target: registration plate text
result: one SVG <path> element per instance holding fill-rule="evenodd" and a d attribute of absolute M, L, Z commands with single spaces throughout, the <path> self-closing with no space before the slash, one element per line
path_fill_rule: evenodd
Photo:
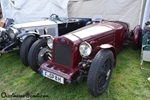
<path fill-rule="evenodd" d="M 48 72 L 44 70 L 40 71 L 43 72 L 41 74 L 46 77 L 59 83 L 64 84 L 64 78 L 54 74 L 50 72 Z"/>

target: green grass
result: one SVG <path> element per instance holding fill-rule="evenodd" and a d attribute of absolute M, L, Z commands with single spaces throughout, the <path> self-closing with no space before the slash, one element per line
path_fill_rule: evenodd
<path fill-rule="evenodd" d="M 147 78 L 150 77 L 150 71 L 142 70 L 139 68 L 140 58 L 140 50 L 136 51 L 132 50 L 131 46 L 130 45 L 125 47 L 118 53 L 117 58 L 117 63 L 116 68 L 114 68 L 111 80 L 109 85 L 106 91 L 99 97 L 92 97 L 89 93 L 88 94 L 86 81 L 84 81 L 80 84 L 72 85 L 71 86 L 67 85 L 62 85 L 47 78 L 43 77 L 40 75 L 32 71 L 29 67 L 25 67 L 21 62 L 20 57 L 16 54 L 6 54 L 1 56 L 0 59 L 0 100 L 7 100 L 12 99 L 10 98 L 2 98 L 1 96 L 2 92 L 5 92 L 10 95 L 13 93 L 20 95 L 22 95 L 28 93 L 32 95 L 36 95 L 38 93 L 41 95 L 46 95 L 49 97 L 43 98 L 31 98 L 29 99 L 37 100 L 41 99 L 48 100 L 150 100 L 150 83 L 148 83 Z M 144 63 L 144 66 L 150 67 L 150 63 Z M 19 100 L 24 98 L 12 98 L 14 100 L 18 99 Z"/>

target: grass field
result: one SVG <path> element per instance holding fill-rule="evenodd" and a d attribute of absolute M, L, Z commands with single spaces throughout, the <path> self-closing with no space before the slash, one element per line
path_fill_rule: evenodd
<path fill-rule="evenodd" d="M 18 98 L 12 96 L 22 96 L 26 94 L 34 96 L 35 97 L 30 97 L 31 100 L 38 100 L 42 99 L 47 100 L 150 100 L 150 83 L 148 83 L 147 78 L 150 77 L 150 71 L 142 70 L 139 68 L 140 58 L 140 50 L 136 51 L 132 50 L 131 46 L 130 45 L 125 47 L 118 53 L 117 59 L 117 63 L 116 68 L 114 68 L 111 80 L 109 85 L 107 89 L 104 94 L 103 94 L 99 97 L 93 97 L 88 93 L 87 88 L 86 80 L 79 84 L 68 86 L 70 85 L 62 85 L 42 76 L 32 71 L 29 67 L 25 67 L 21 62 L 19 56 L 16 54 L 6 54 L 1 56 L 0 59 L 0 100 L 7 100 L 11 99 L 15 100 L 26 99 L 22 97 Z M 150 67 L 150 63 L 144 63 L 144 66 Z M 44 98 L 40 97 L 42 96 L 47 96 Z"/>

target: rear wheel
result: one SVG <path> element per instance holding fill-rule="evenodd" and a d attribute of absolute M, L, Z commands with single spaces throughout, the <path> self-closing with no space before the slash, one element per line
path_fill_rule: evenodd
<path fill-rule="evenodd" d="M 132 46 L 134 50 L 139 50 L 137 49 L 141 48 L 142 40 L 141 27 L 138 25 L 134 28 L 133 33 L 132 42 Z"/>
<path fill-rule="evenodd" d="M 32 45 L 30 50 L 29 51 L 28 59 L 29 65 L 33 71 L 38 72 L 38 70 L 41 64 L 48 60 L 48 58 L 49 60 L 51 55 L 50 52 L 51 52 L 47 45 L 47 39 L 40 39 L 38 40 Z"/>
<path fill-rule="evenodd" d="M 20 49 L 20 56 L 22 63 L 26 66 L 30 65 L 28 63 L 28 53 L 31 46 L 37 39 L 37 37 L 35 36 L 29 36 L 25 38 L 22 43 Z"/>
<path fill-rule="evenodd" d="M 113 53 L 109 50 L 102 50 L 98 52 L 94 58 L 90 68 L 89 71 L 87 81 L 88 90 L 91 95 L 96 96 L 100 96 L 106 89 L 108 85 L 111 78 L 111 76 L 114 64 L 114 58 Z"/>

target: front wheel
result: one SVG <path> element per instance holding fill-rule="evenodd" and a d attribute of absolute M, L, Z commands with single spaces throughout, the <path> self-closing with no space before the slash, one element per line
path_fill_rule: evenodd
<path fill-rule="evenodd" d="M 114 58 L 113 53 L 109 50 L 100 50 L 96 55 L 93 60 L 93 61 L 89 70 L 87 81 L 87 85 L 89 93 L 94 96 L 100 96 L 106 89 L 108 85 L 111 78 L 111 76 L 114 64 Z"/>
<path fill-rule="evenodd" d="M 29 65 L 33 71 L 38 72 L 38 70 L 41 64 L 48 60 L 49 58 L 50 60 L 51 52 L 47 45 L 47 39 L 40 39 L 38 40 L 32 45 L 30 50 L 29 51 L 28 59 Z"/>
<path fill-rule="evenodd" d="M 29 36 L 24 39 L 22 44 L 20 48 L 20 56 L 22 63 L 26 66 L 30 65 L 28 63 L 28 53 L 31 46 L 37 39 L 37 37 L 35 36 Z"/>

